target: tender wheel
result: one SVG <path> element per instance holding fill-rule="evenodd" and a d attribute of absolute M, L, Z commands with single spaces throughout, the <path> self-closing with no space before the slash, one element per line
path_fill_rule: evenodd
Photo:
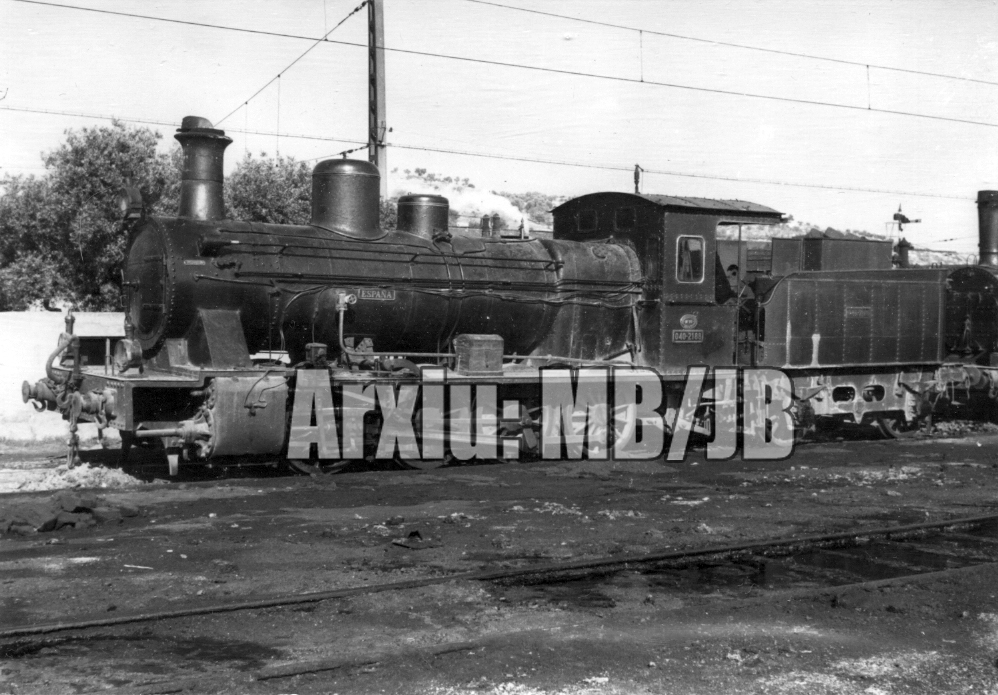
<path fill-rule="evenodd" d="M 132 432 L 125 430 L 120 431 L 121 444 L 118 459 L 116 463 L 116 467 L 121 468 L 127 467 L 129 454 L 134 444 L 136 438 Z"/>
<path fill-rule="evenodd" d="M 876 421 L 877 428 L 884 437 L 892 439 L 907 438 L 912 437 L 920 431 L 922 423 L 916 420 L 908 421 L 901 413 L 885 413 L 877 416 Z"/>
<path fill-rule="evenodd" d="M 307 460 L 301 459 L 288 459 L 287 462 L 289 468 L 296 472 L 306 475 L 323 475 L 335 473 L 344 469 L 351 464 L 354 460 L 348 459 L 339 460 L 335 459 L 311 459 Z"/>
<path fill-rule="evenodd" d="M 452 464 L 452 457 L 448 454 L 438 459 L 428 459 L 418 458 L 412 459 L 396 454 L 392 460 L 396 468 L 403 470 L 432 470 Z M 435 439 L 434 444 L 439 444 L 444 436 L 443 431 L 437 432 L 427 432 L 423 422 L 423 407 L 417 406 L 414 412 L 412 420 L 413 422 L 414 432 L 421 433 L 424 438 L 421 445 L 421 452 L 425 453 L 427 449 L 427 437 Z"/>
<path fill-rule="evenodd" d="M 507 420 L 500 417 L 499 426 L 497 433 L 498 447 L 496 462 L 504 464 L 535 461 L 540 458 L 539 443 L 534 423 L 539 419 L 540 407 L 530 408 L 525 404 L 520 403 L 518 420 Z M 505 438 L 516 438 L 520 438 L 518 455 L 514 458 L 505 458 L 504 453 Z"/>
<path fill-rule="evenodd" d="M 795 437 L 801 439 L 812 437 L 818 432 L 818 419 L 810 402 L 806 400 L 795 398 L 790 412 L 793 419 L 795 433 Z"/>
<path fill-rule="evenodd" d="M 407 459 L 397 456 L 394 460 L 398 467 L 403 469 L 424 470 L 432 470 L 450 465 L 455 462 L 448 452 L 443 459 L 430 459 L 426 460 L 418 459 Z"/>
<path fill-rule="evenodd" d="M 596 438 L 605 446 L 591 446 L 587 438 L 583 446 L 583 452 L 586 459 L 595 459 L 600 460 L 608 458 L 612 455 L 616 441 L 629 439 L 633 434 L 636 427 L 635 417 L 627 411 L 630 406 L 624 405 L 617 405 L 614 410 L 612 417 L 607 409 L 597 409 L 594 414 Z M 588 417 L 585 412 L 581 413 L 575 412 L 572 417 L 573 434 L 580 436 L 587 434 L 588 424 Z"/>

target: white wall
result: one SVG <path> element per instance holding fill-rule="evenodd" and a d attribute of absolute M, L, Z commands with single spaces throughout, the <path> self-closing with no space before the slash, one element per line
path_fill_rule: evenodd
<path fill-rule="evenodd" d="M 45 362 L 56 347 L 59 335 L 65 328 L 65 313 L 40 311 L 36 312 L 0 312 L 0 440 L 29 442 L 52 438 L 67 437 L 68 425 L 57 412 L 36 413 L 30 404 L 23 404 L 21 396 L 21 383 L 26 380 L 33 383 L 45 376 Z M 115 312 L 89 313 L 76 313 L 74 332 L 80 335 L 106 335 L 116 338 L 123 336 L 123 314 Z M 80 426 L 81 439 L 96 436 L 96 427 L 92 425 Z"/>

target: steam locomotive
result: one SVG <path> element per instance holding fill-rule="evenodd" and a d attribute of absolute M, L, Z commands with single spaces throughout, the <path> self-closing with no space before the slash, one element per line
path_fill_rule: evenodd
<path fill-rule="evenodd" d="M 151 217 L 137 191 L 126 191 L 121 204 L 129 239 L 123 277 L 126 300 L 125 338 L 117 342 L 110 364 L 84 364 L 70 316 L 42 380 L 22 386 L 24 401 L 61 412 L 70 424 L 72 450 L 79 421 L 121 432 L 123 458 L 134 444 L 163 446 L 175 473 L 179 464 L 283 459 L 305 473 L 336 468 L 357 457 L 374 457 L 370 447 L 384 421 L 375 404 L 405 384 L 419 384 L 426 368 L 443 369 L 449 384 L 494 386 L 504 404 L 496 422 L 500 434 L 515 439 L 520 455 L 538 452 L 540 374 L 546 366 L 654 368 L 664 385 L 661 410 L 667 427 L 676 421 L 688 368 L 773 367 L 794 380 L 793 416 L 800 427 L 843 420 L 875 423 L 892 437 L 911 432 L 941 400 L 960 392 L 994 400 L 998 391 L 998 192 L 981 191 L 982 266 L 938 269 L 892 269 L 841 258 L 828 247 L 802 249 L 798 266 L 755 279 L 750 298 L 729 284 L 718 255 L 718 228 L 727 225 L 772 225 L 784 220 L 781 212 L 749 202 L 606 192 L 580 196 L 554 209 L 553 239 L 480 238 L 449 233 L 447 199 L 432 194 L 400 197 L 396 231 L 379 226 L 379 171 L 368 162 L 345 159 L 321 161 L 314 169 L 310 220 L 308 225 L 274 225 L 224 219 L 223 152 L 232 140 L 204 118 L 186 117 L 175 136 L 184 150 L 181 195 L 177 217 Z M 334 388 L 333 402 L 320 404 L 344 419 L 349 408 L 362 410 L 358 443 L 333 449 L 293 446 L 292 406 L 302 368 L 323 371 L 331 384 L 378 396 L 354 403 Z M 700 412 L 702 431 L 711 431 L 710 406 Z"/>

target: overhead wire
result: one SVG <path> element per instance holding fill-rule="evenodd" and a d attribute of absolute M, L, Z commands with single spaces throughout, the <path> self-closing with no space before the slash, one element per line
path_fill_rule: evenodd
<path fill-rule="evenodd" d="M 739 91 L 625 77 L 523 64 L 414 50 L 387 47 L 383 50 L 405 54 L 454 60 L 499 67 L 504 67 L 579 77 L 591 78 L 623 83 L 654 86 L 675 89 L 797 104 L 909 117 L 987 127 L 998 128 L 998 123 L 920 113 L 900 110 L 865 106 Z"/>
<path fill-rule="evenodd" d="M 501 8 L 566 19 L 579 22 L 691 41 L 748 50 L 789 56 L 820 61 L 861 66 L 868 66 L 883 70 L 992 85 L 998 85 L 998 81 L 992 81 L 949 74 L 854 61 L 846 59 L 762 47 L 672 33 L 639 28 L 525 8 L 510 6 L 483 0 L 466 0 L 484 5 L 490 5 Z M 316 37 L 289 33 L 230 26 L 198 21 L 177 19 L 119 11 L 49 2 L 42 0 L 10 0 L 11 2 L 92 12 L 101 14 L 158 21 L 197 27 L 231 31 L 290 39 L 316 41 Z M 347 45 L 362 45 L 345 42 L 329 42 Z"/>
<path fill-rule="evenodd" d="M 967 236 L 956 237 L 939 240 L 934 240 L 930 243 L 942 243 L 956 241 L 963 241 L 973 239 L 979 239 L 979 235 L 973 235 Z"/>
<path fill-rule="evenodd" d="M 894 195 L 929 198 L 974 201 L 973 197 L 896 190 L 795 182 L 769 179 L 764 179 L 693 173 L 659 169 L 643 168 L 647 173 L 685 178 L 729 181 L 733 182 L 840 191 Z M 511 161 L 612 171 L 634 171 L 632 166 L 598 164 L 528 157 L 394 143 L 385 143 L 391 148 Z M 53 115 L 59 115 L 171 127 L 177 125 L 172 122 L 95 114 L 6 106 L 0 105 L 1 110 Z M 369 144 L 360 140 L 341 138 L 282 133 L 280 137 L 333 142 L 342 142 L 359 145 L 354 148 L 331 154 L 300 160 L 308 162 L 343 156 L 366 148 Z M 227 132 L 232 132 L 265 136 L 277 136 L 277 132 L 269 131 L 245 130 L 230 128 Z"/>
<path fill-rule="evenodd" d="M 240 27 L 157 16 L 96 8 L 59 3 L 48 2 L 41 0 L 7 0 L 11 2 L 64 9 L 68 9 L 136 19 L 142 19 L 175 24 L 258 35 L 298 40 L 317 41 L 316 37 L 290 33 Z M 359 44 L 346 44 L 350 45 L 361 45 Z"/>
<path fill-rule="evenodd" d="M 634 32 L 739 49 L 780 55 L 805 59 L 849 65 L 924 76 L 998 86 L 998 82 L 943 73 L 938 73 L 858 61 L 763 47 L 660 31 L 617 24 L 534 9 L 511 6 L 486 0 L 465 0 L 466 2 L 556 18 Z"/>
<path fill-rule="evenodd" d="M 855 106 L 850 105 L 658 82 L 628 78 L 429 52 L 395 48 L 385 48 L 393 52 L 615 81 L 638 83 L 682 89 L 829 107 L 850 109 L 992 127 L 998 127 L 993 123 L 886 109 Z M 473 3 L 637 32 L 736 48 L 865 67 L 869 78 L 869 68 L 992 85 L 998 82 L 799 53 L 637 28 L 530 9 L 513 7 L 483 0 L 466 0 Z M 364 0 L 319 39 L 293 34 L 256 30 L 92 8 L 79 7 L 35 0 L 11 0 L 17 2 L 202 27 L 301 40 L 315 40 L 312 45 L 241 104 L 216 123 L 220 124 L 258 95 L 320 44 L 324 42 L 366 48 L 365 44 L 328 40 L 328 36 L 368 3 Z M 650 174 L 804 188 L 898 195 L 957 200 L 974 200 L 967 197 L 893 190 L 806 183 L 647 169 Z M 591 164 L 389 143 L 390 147 L 494 159 L 618 171 L 631 171 L 630 167 Z M 173 122 L 7 106 L 0 106 L 2 110 L 114 120 L 152 125 L 173 126 Z M 331 137 L 290 134 L 282 134 L 291 138 L 358 143 L 363 141 Z M 282 133 L 229 128 L 233 132 L 281 137 Z M 362 143 L 360 147 L 341 151 L 334 156 L 343 156 L 365 148 Z M 957 237 L 936 242 L 943 243 L 974 237 Z"/>
<path fill-rule="evenodd" d="M 793 182 L 780 180 L 691 173 L 642 167 L 646 173 L 687 178 L 730 181 L 734 182 L 828 190 L 896 195 L 955 200 L 976 200 L 971 197 L 929 193 L 835 185 Z M 607 165 L 538 158 L 534 158 L 450 149 L 386 143 L 388 147 L 485 158 L 604 170 L 633 172 L 633 166 Z"/>
<path fill-rule="evenodd" d="M 332 33 L 351 17 L 357 13 L 368 4 L 368 0 L 363 0 L 359 5 L 352 10 L 331 29 L 296 58 L 282 70 L 280 71 L 260 88 L 243 103 L 238 106 L 221 119 L 215 122 L 215 125 L 219 125 L 240 109 L 248 105 L 248 103 L 262 92 L 271 84 L 276 80 L 280 87 L 280 79 L 283 73 L 290 69 L 319 45 L 327 40 L 328 36 Z"/>
<path fill-rule="evenodd" d="M 400 54 L 444 59 L 470 63 L 572 76 L 698 92 L 813 106 L 932 120 L 993 128 L 998 128 L 998 123 L 929 114 L 893 109 L 830 102 L 707 87 L 554 68 L 410 49 L 385 46 L 383 51 Z M 236 27 L 112 11 L 34 0 L 8 0 L 15 2 L 74 10 L 89 11 L 128 17 L 249 33 L 315 41 L 321 43 L 356 47 L 368 50 L 365 43 L 310 37 L 285 33 L 243 29 Z"/>
<path fill-rule="evenodd" d="M 0 110 L 12 111 L 48 115 L 58 115 L 99 120 L 118 121 L 147 125 L 154 125 L 170 127 L 174 127 L 178 124 L 173 122 L 150 119 L 79 112 L 21 107 L 0 105 Z M 363 144 L 366 148 L 366 141 L 330 136 L 318 136 L 290 133 L 280 133 L 281 137 L 287 138 L 346 143 L 351 144 Z M 278 132 L 235 128 L 228 128 L 227 131 L 252 135 L 267 136 L 277 136 Z"/>
<path fill-rule="evenodd" d="M 365 143 L 357 147 L 341 151 L 333 154 L 310 158 L 301 160 L 303 162 L 308 162 L 334 158 L 337 157 L 344 157 L 347 155 L 369 147 L 369 143 Z"/>
<path fill-rule="evenodd" d="M 386 47 L 388 51 L 573 75 L 751 97 L 911 116 L 994 127 L 998 124 L 922 114 L 797 99 L 646 81 L 625 78 L 458 56 Z M 320 39 L 290 34 L 244 29 L 219 25 L 52 3 L 39 0 L 11 0 L 15 2 L 87 11 L 218 29 L 226 29 L 298 39 L 316 40 L 314 44 L 289 64 L 285 71 L 322 42 L 367 48 L 364 44 L 327 39 L 328 35 L 366 5 L 367 0 L 361 3 Z M 647 169 L 648 173 L 670 176 L 816 189 L 834 190 L 959 200 L 971 200 L 967 197 L 927 193 L 916 193 L 894 190 L 791 182 L 787 181 L 691 173 L 667 170 Z M 592 164 L 439 148 L 389 143 L 388 147 L 523 162 L 630 172 L 631 167 Z M 20 111 L 124 121 L 143 124 L 173 126 L 170 122 L 18 107 L 0 106 L 0 110 Z M 340 138 L 290 134 L 280 134 L 276 132 L 229 129 L 234 132 L 292 138 L 355 143 L 362 146 L 340 152 L 333 156 L 341 156 L 363 149 L 363 141 Z M 241 108 L 282 74 L 279 73 L 241 105 L 217 122 L 219 124 Z M 477 0 L 467 1 L 514 9 L 523 9 Z M 586 20 L 579 20 L 627 29 L 633 28 Z M 317 157 L 303 161 L 314 161 L 326 157 Z M 576 19 L 560 15 L 553 15 L 570 19 Z"/>

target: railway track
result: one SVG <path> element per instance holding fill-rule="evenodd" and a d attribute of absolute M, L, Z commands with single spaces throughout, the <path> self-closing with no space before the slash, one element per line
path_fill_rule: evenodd
<path fill-rule="evenodd" d="M 761 587 L 810 582 L 829 586 L 953 569 L 989 562 L 998 563 L 998 515 L 981 515 L 936 522 L 880 527 L 861 531 L 775 539 L 684 550 L 674 550 L 564 562 L 539 564 L 511 569 L 473 571 L 327 591 L 280 595 L 246 601 L 220 603 L 193 608 L 20 626 L 0 630 L 1 639 L 230 612 L 292 606 L 423 587 L 457 581 L 491 582 L 499 584 L 551 584 L 602 576 L 627 570 L 666 573 L 699 566 L 710 574 L 711 568 L 726 566 L 743 568 L 751 583 Z M 930 535 L 944 540 L 929 548 L 923 540 Z M 957 532 L 961 530 L 984 532 L 980 535 Z"/>
<path fill-rule="evenodd" d="M 756 542 L 539 565 L 511 569 L 474 571 L 330 591 L 284 595 L 184 609 L 10 627 L 0 630 L 0 656 L 14 657 L 42 646 L 71 642 L 84 645 L 88 636 L 116 626 L 166 621 L 240 611 L 299 606 L 387 592 L 398 592 L 452 582 L 484 582 L 505 602 L 595 605 L 591 597 L 600 595 L 601 584 L 627 571 L 641 576 L 651 594 L 694 597 L 729 606 L 731 601 L 770 601 L 865 585 L 886 586 L 974 571 L 994 571 L 998 566 L 998 514 L 953 518 L 938 522 L 889 526 L 842 533 L 763 540 Z M 344 655 L 329 659 L 270 664 L 238 677 L 256 681 L 274 680 L 409 657 L 424 657 L 475 649 L 481 646 L 472 640 L 423 647 L 367 652 L 360 656 Z M 147 693 L 165 693 L 204 688 L 204 679 L 188 681 L 172 679 L 132 685 Z M 44 637 L 56 633 L 68 633 L 66 637 Z"/>

